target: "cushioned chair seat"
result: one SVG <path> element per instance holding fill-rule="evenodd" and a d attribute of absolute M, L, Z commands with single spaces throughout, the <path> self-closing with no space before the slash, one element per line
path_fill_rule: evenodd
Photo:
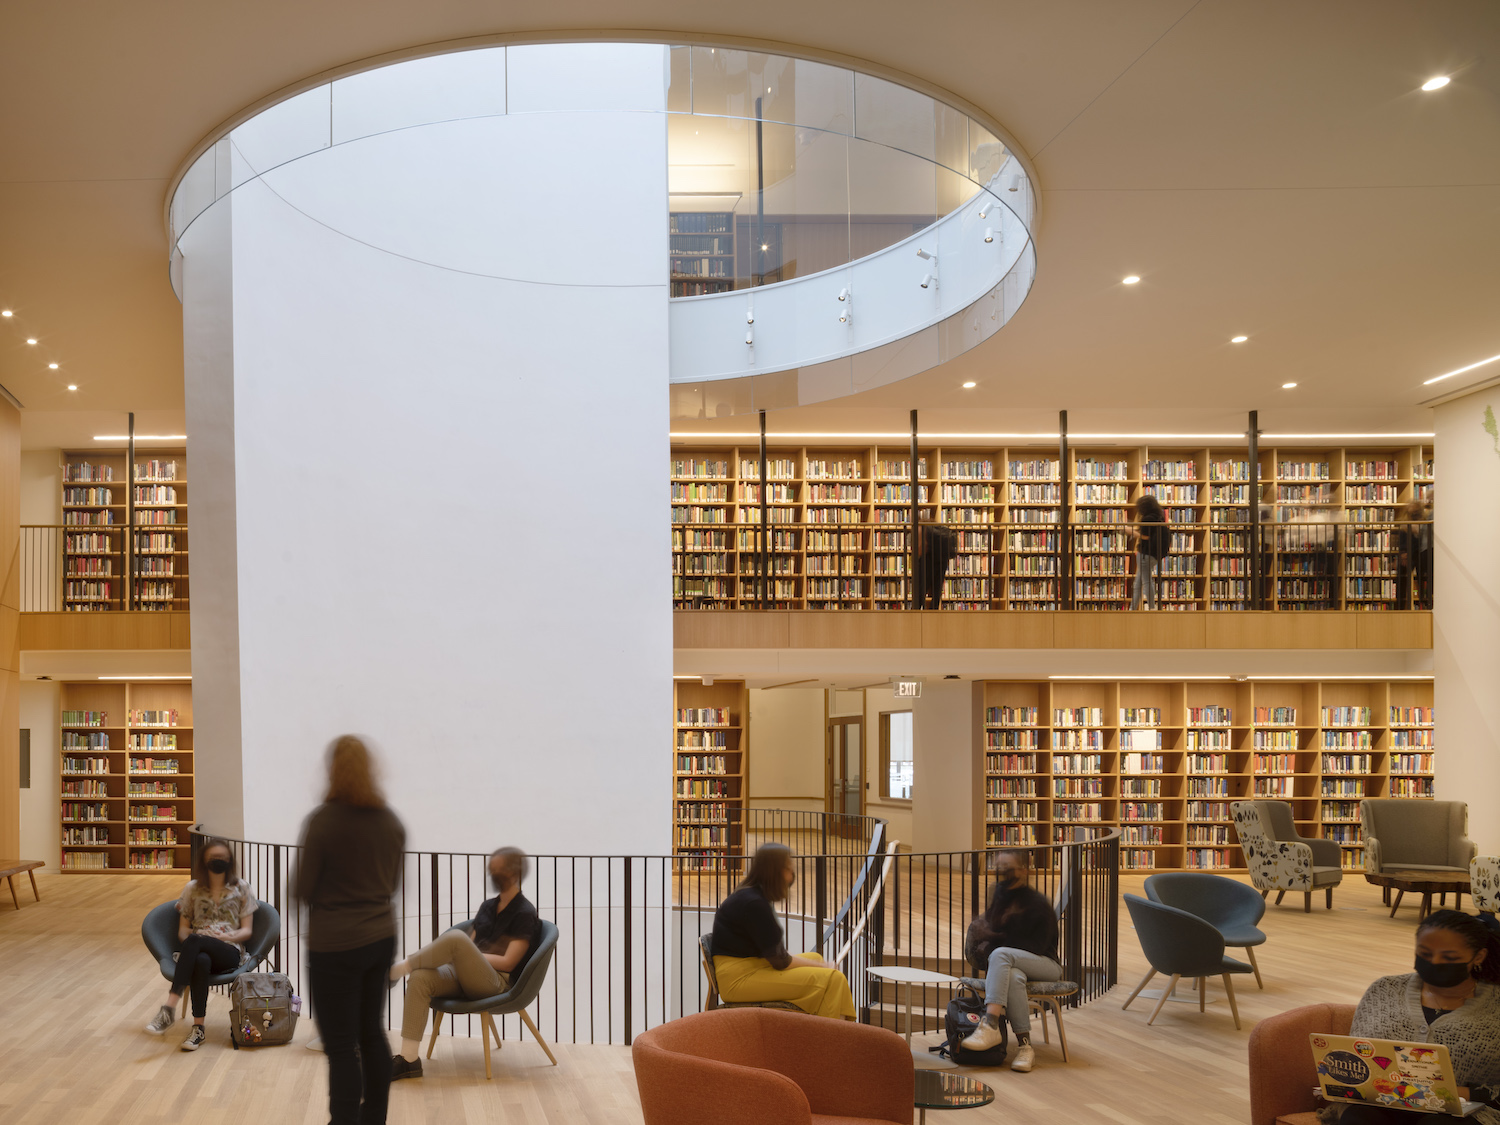
<path fill-rule="evenodd" d="M 1355 1005 L 1315 1004 L 1268 1017 L 1260 1021 L 1250 1035 L 1248 1057 L 1249 1065 L 1250 1125 L 1277 1125 L 1282 1122 L 1298 1125 L 1314 1125 L 1317 1100 L 1312 1093 L 1318 1082 L 1308 1037 L 1314 1033 L 1349 1034 Z"/>
<path fill-rule="evenodd" d="M 1400 870 L 1407 870 L 1429 872 L 1436 874 L 1468 875 L 1470 870 L 1466 867 L 1411 863 L 1398 864 Z"/>
<path fill-rule="evenodd" d="M 1039 996 L 1071 996 L 1079 991 L 1079 986 L 1075 982 L 1065 981 L 1051 982 L 1027 981 L 1027 994 Z"/>
<path fill-rule="evenodd" d="M 1341 884 L 1342 870 L 1338 867 L 1322 867 L 1316 866 L 1312 868 L 1313 886 L 1317 887 Z"/>

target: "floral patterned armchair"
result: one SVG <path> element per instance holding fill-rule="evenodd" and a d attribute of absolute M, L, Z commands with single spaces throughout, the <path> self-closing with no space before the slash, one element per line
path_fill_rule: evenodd
<path fill-rule="evenodd" d="M 1284 802 L 1242 801 L 1230 804 L 1235 825 L 1252 883 L 1265 896 L 1272 890 L 1278 891 L 1278 905 L 1288 890 L 1304 893 L 1304 911 L 1310 911 L 1312 890 L 1324 888 L 1326 908 L 1331 909 L 1333 887 L 1341 883 L 1340 851 L 1335 841 L 1302 838 L 1295 833 L 1290 806 Z M 1275 826 L 1278 821 L 1284 821 L 1279 832 Z"/>
<path fill-rule="evenodd" d="M 1470 863 L 1471 894 L 1476 909 L 1482 912 L 1495 912 L 1500 909 L 1500 856 L 1477 856 Z"/>

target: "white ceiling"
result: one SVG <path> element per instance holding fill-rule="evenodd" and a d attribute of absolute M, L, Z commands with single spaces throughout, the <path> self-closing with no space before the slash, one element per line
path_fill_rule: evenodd
<path fill-rule="evenodd" d="M 924 429 L 1049 430 L 1065 406 L 1073 429 L 1214 429 L 1258 406 L 1264 428 L 1429 429 L 1422 379 L 1500 352 L 1500 5 L 1490 0 L 1058 0 L 941 0 L 848 4 L 770 0 L 751 6 L 664 0 L 562 0 L 525 8 L 461 0 L 307 3 L 76 0 L 69 4 L 10 6 L 0 49 L 0 305 L 17 313 L 0 324 L 0 380 L 32 411 L 175 412 L 182 406 L 180 310 L 167 282 L 162 206 L 170 177 L 200 141 L 245 107 L 315 74 L 392 51 L 468 37 L 621 29 L 762 39 L 870 61 L 947 90 L 996 118 L 1036 164 L 1042 204 L 1037 285 L 1015 321 L 984 346 L 934 372 L 839 403 L 839 420 L 828 406 L 796 409 L 773 421 L 781 429 L 904 429 L 908 407 L 924 409 Z M 1428 95 L 1416 88 L 1437 72 L 1454 76 L 1448 88 Z M 74 445 L 95 422 L 79 420 Z"/>

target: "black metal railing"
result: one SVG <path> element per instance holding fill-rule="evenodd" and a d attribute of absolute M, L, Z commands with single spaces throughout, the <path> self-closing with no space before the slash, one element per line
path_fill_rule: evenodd
<path fill-rule="evenodd" d="M 22 612 L 108 612 L 188 610 L 187 524 L 101 524 L 23 525 L 20 529 L 20 606 Z"/>
<path fill-rule="evenodd" d="M 530 1013 L 548 1039 L 578 1043 L 629 1043 L 639 1031 L 702 1009 L 707 997 L 698 939 L 711 930 L 714 911 L 743 876 L 746 855 L 731 855 L 709 866 L 686 866 L 674 856 L 534 856 L 524 892 L 561 933 L 542 992 Z M 884 820 L 827 816 L 830 852 L 809 855 L 802 846 L 821 814 L 752 809 L 751 840 L 781 839 L 793 846 L 797 877 L 781 912 L 789 950 L 817 951 L 838 964 L 850 981 L 857 1009 L 867 1022 L 882 999 L 866 970 L 896 960 L 933 967 L 961 962 L 963 933 L 991 881 L 985 852 L 901 854 L 883 883 L 889 841 Z M 1115 971 L 1118 831 L 1086 841 L 1036 849 L 1038 886 L 1054 895 L 1062 885 L 1072 888 L 1063 917 L 1065 971 L 1078 972 L 1087 1000 L 1113 984 Z M 487 895 L 487 854 L 408 852 L 398 900 L 398 955 L 403 956 L 475 914 Z M 305 989 L 305 915 L 289 895 L 300 851 L 296 845 L 231 840 L 243 877 L 282 914 L 281 937 L 268 959 L 270 969 L 286 973 L 300 992 Z M 517 1017 L 497 1019 L 503 1039 L 520 1037 Z M 388 1000 L 388 1023 L 399 1027 L 401 992 Z M 195 851 L 205 834 L 196 826 L 190 838 Z"/>

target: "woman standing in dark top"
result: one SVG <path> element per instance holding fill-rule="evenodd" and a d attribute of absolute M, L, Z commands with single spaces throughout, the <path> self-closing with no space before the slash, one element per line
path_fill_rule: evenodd
<path fill-rule="evenodd" d="M 1026 1072 L 1035 1064 L 1030 1038 L 1029 1005 L 1026 987 L 1028 980 L 1053 982 L 1061 979 L 1061 968 L 1056 959 L 1058 932 L 1056 912 L 1050 900 L 1029 885 L 1030 868 L 1027 853 L 1020 851 L 998 852 L 995 862 L 996 881 L 986 911 L 972 922 L 966 938 L 966 954 L 973 967 L 986 976 L 986 1013 L 979 1026 L 963 1043 L 967 1050 L 983 1050 L 1002 1041 L 998 1020 L 1007 1014 L 1019 1046 L 1011 1070 Z"/>
<path fill-rule="evenodd" d="M 309 976 L 314 1014 L 329 1065 L 329 1098 L 331 1125 L 382 1125 L 386 1120 L 392 1058 L 382 1018 L 397 939 L 392 900 L 401 883 L 405 834 L 401 821 L 387 807 L 375 779 L 372 758 L 362 739 L 346 735 L 334 741 L 328 752 L 329 782 L 326 799 L 304 822 L 294 896 L 308 904 Z"/>
<path fill-rule="evenodd" d="M 796 876 L 789 847 L 773 843 L 760 846 L 740 887 L 722 902 L 716 911 L 711 941 L 715 973 L 722 998 L 731 1002 L 788 1001 L 810 1014 L 853 1020 L 855 1012 L 849 985 L 842 973 L 815 954 L 792 955 L 786 952 L 783 933 L 772 903 L 783 901 Z"/>
<path fill-rule="evenodd" d="M 1161 560 L 1168 554 L 1170 533 L 1164 510 L 1154 495 L 1148 493 L 1141 496 L 1136 502 L 1136 525 L 1130 532 L 1137 542 L 1136 574 L 1131 609 L 1140 610 L 1144 598 L 1148 609 L 1159 609 L 1158 576 Z"/>

